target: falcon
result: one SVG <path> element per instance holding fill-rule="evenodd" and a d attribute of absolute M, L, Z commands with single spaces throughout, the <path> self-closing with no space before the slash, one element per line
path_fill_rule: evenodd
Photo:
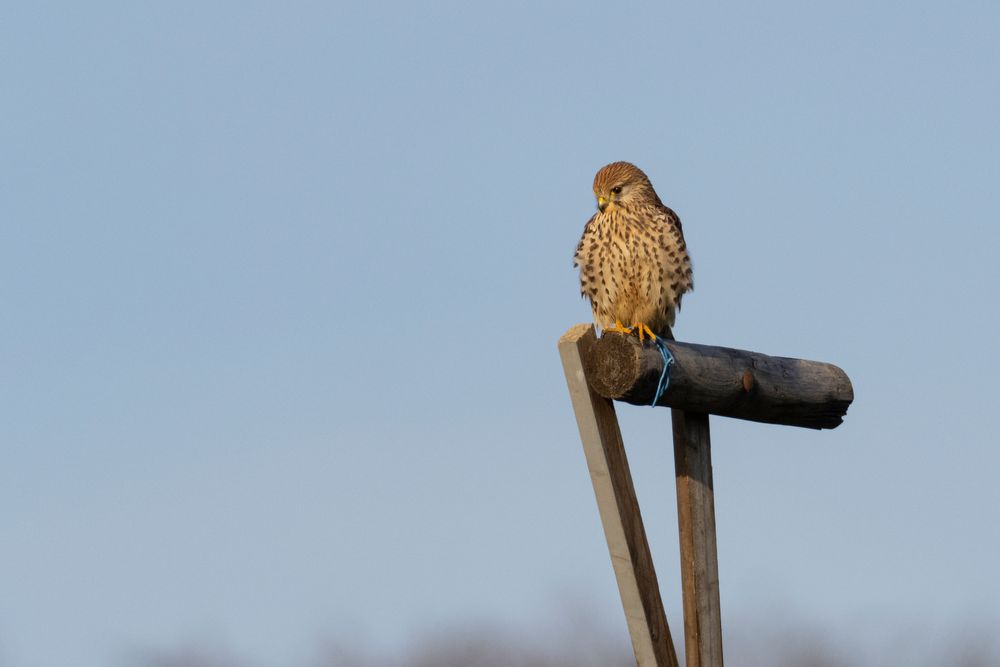
<path fill-rule="evenodd" d="M 636 331 L 641 342 L 647 335 L 655 342 L 657 337 L 672 338 L 671 330 L 684 293 L 693 290 L 693 273 L 679 217 L 660 200 L 646 174 L 632 163 L 614 162 L 603 167 L 596 174 L 593 185 L 598 211 L 586 224 L 574 257 L 574 265 L 580 268 L 581 294 L 590 300 L 594 321 L 602 330 L 628 334 Z"/>

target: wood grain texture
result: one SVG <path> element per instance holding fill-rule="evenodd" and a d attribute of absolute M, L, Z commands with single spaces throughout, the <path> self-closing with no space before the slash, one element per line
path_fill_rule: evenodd
<path fill-rule="evenodd" d="M 675 408 L 672 413 L 681 567 L 685 633 L 685 654 L 687 667 L 723 667 L 723 653 L 720 598 L 709 424 L 708 415 L 703 413 L 686 413 Z"/>
<path fill-rule="evenodd" d="M 666 343 L 674 357 L 668 388 L 657 404 L 692 412 L 712 414 L 754 421 L 819 429 L 834 428 L 841 423 L 854 397 L 852 384 L 844 371 L 829 363 L 766 355 L 737 349 L 678 342 L 670 340 Z M 611 333 L 602 336 L 584 357 L 587 377 L 593 389 L 602 397 L 647 406 L 652 400 L 663 366 L 661 355 L 652 343 L 640 344 L 636 337 Z"/>
<path fill-rule="evenodd" d="M 678 661 L 661 599 L 656 576 L 613 404 L 593 391 L 588 384 L 584 371 L 583 358 L 596 341 L 592 325 L 576 325 L 559 340 L 559 349 L 610 554 L 616 577 L 637 663 L 641 667 L 678 667 Z"/>

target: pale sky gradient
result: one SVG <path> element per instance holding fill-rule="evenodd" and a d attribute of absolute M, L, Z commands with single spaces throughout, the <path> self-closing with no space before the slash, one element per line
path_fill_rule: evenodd
<path fill-rule="evenodd" d="M 842 428 L 822 433 L 713 419 L 722 598 L 727 631 L 775 610 L 843 633 L 913 625 L 942 632 L 971 616 L 1000 619 L 1000 451 L 997 434 L 1000 130 L 1000 4 L 987 2 L 690 3 L 10 2 L 0 10 L 0 541 L 0 666 L 52 667 L 120 664 L 127 651 L 208 641 L 275 666 L 308 659 L 324 637 L 394 648 L 427 630 L 474 617 L 512 626 L 554 623 L 567 606 L 592 608 L 609 631 L 624 637 L 625 626 L 555 346 L 566 328 L 589 317 L 570 260 L 593 203 L 590 180 L 601 165 L 620 158 L 637 163 L 683 220 L 697 280 L 675 327 L 678 339 L 837 362 L 854 380 L 856 399 Z M 671 622 L 681 628 L 668 412 L 624 406 L 619 412 Z"/>

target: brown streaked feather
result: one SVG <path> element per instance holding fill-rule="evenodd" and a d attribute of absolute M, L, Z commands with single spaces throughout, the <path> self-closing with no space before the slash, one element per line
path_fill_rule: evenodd
<path fill-rule="evenodd" d="M 581 293 L 591 301 L 594 320 L 602 329 L 613 326 L 616 320 L 628 325 L 645 324 L 659 335 L 665 335 L 673 324 L 684 294 L 693 289 L 693 274 L 680 220 L 674 211 L 663 204 L 644 172 L 630 163 L 614 162 L 600 169 L 594 179 L 594 193 L 611 201 L 605 210 L 597 212 L 587 223 L 575 254 L 575 265 L 580 267 Z M 618 194 L 612 193 L 612 188 L 621 188 Z"/>

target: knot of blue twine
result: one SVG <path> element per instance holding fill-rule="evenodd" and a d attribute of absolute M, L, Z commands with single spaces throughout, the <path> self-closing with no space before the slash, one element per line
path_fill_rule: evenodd
<path fill-rule="evenodd" d="M 654 342 L 660 353 L 664 363 L 662 372 L 658 382 L 657 388 L 653 399 L 651 405 L 655 407 L 669 385 L 669 370 L 674 361 L 674 357 L 667 346 L 665 341 L 659 337 L 655 337 Z"/>

